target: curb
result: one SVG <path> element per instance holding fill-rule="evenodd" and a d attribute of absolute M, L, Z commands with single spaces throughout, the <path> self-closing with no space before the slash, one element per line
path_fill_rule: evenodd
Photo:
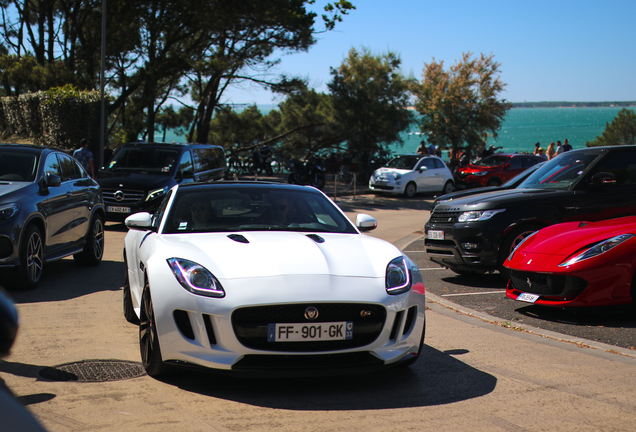
<path fill-rule="evenodd" d="M 576 337 L 569 336 L 556 332 L 535 327 L 528 325 L 510 326 L 509 321 L 481 312 L 476 311 L 456 304 L 431 293 L 427 292 L 426 297 L 427 304 L 430 301 L 440 306 L 466 316 L 476 318 L 482 321 L 499 327 L 503 329 L 508 329 L 512 331 L 522 332 L 561 342 L 569 343 L 581 348 L 588 348 L 636 359 L 636 351 L 604 343 Z M 423 234 L 413 233 L 395 242 L 394 245 L 403 251 L 413 242 L 423 237 Z"/>

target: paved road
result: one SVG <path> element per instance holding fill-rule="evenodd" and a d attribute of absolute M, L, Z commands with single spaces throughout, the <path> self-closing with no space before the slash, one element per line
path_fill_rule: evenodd
<path fill-rule="evenodd" d="M 22 327 L 12 355 L 0 363 L 0 377 L 50 431 L 104 430 L 167 431 L 179 430 L 198 431 L 344 431 L 431 430 L 524 431 L 557 430 L 564 431 L 633 430 L 636 419 L 636 358 L 605 345 L 564 342 L 556 338 L 494 324 L 478 312 L 465 310 L 457 303 L 446 305 L 447 299 L 433 293 L 435 283 L 427 276 L 429 295 L 426 345 L 422 358 L 414 367 L 391 370 L 380 374 L 333 378 L 294 380 L 241 379 L 185 372 L 161 381 L 147 377 L 96 383 L 59 381 L 43 378 L 41 372 L 48 367 L 94 359 L 139 362 L 137 328 L 124 320 L 121 309 L 122 241 L 125 233 L 120 226 L 108 226 L 105 261 L 97 268 L 79 268 L 68 258 L 49 266 L 43 284 L 35 291 L 14 293 L 21 317 Z M 409 201 L 368 199 L 339 201 L 350 216 L 360 211 L 374 215 L 381 225 L 373 234 L 402 246 L 415 246 L 430 201 L 424 198 Z M 424 270 L 427 275 L 446 270 Z"/>

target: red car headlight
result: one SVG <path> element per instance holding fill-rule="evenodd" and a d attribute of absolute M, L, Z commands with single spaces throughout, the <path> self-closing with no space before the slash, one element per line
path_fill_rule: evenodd
<path fill-rule="evenodd" d="M 565 267 L 576 263 L 602 254 L 610 250 L 621 243 L 634 237 L 634 234 L 621 234 L 623 235 L 616 236 L 597 243 L 586 248 L 569 257 L 558 266 L 560 267 Z"/>

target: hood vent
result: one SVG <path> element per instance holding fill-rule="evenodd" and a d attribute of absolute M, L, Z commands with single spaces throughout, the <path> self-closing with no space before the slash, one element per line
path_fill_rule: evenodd
<path fill-rule="evenodd" d="M 237 234 L 231 234 L 227 237 L 234 241 L 241 243 L 249 243 L 249 242 L 243 235 Z"/>
<path fill-rule="evenodd" d="M 323 243 L 325 242 L 324 238 L 321 237 L 315 234 L 308 234 L 307 237 L 311 239 L 317 243 Z"/>

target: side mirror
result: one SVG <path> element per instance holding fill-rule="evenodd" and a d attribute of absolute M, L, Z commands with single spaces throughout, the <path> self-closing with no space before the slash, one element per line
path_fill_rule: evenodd
<path fill-rule="evenodd" d="M 128 216 L 125 220 L 125 224 L 129 229 L 140 230 L 153 230 L 153 215 L 147 212 L 140 212 Z"/>
<path fill-rule="evenodd" d="M 616 177 L 614 174 L 606 172 L 598 172 L 592 176 L 591 180 L 591 184 L 594 186 L 600 187 L 608 185 L 615 184 L 616 182 Z"/>
<path fill-rule="evenodd" d="M 420 166 L 418 170 L 419 170 L 420 173 L 422 173 L 422 172 L 427 170 L 428 168 L 425 166 Z"/>
<path fill-rule="evenodd" d="M 189 170 L 185 170 L 187 171 L 182 171 L 181 176 L 184 179 L 194 179 L 195 177 L 194 172 Z"/>
<path fill-rule="evenodd" d="M 19 325 L 18 312 L 13 302 L 4 290 L 0 289 L 0 357 L 4 357 L 8 355 L 16 337 Z"/>
<path fill-rule="evenodd" d="M 59 187 L 61 184 L 61 180 L 60 176 L 50 173 L 45 174 L 46 184 L 49 187 Z"/>
<path fill-rule="evenodd" d="M 506 163 L 503 165 L 503 169 L 506 170 L 511 168 L 511 164 L 510 163 Z"/>
<path fill-rule="evenodd" d="M 356 224 L 357 228 L 361 231 L 370 231 L 375 229 L 379 225 L 376 219 L 366 214 L 358 214 L 356 217 Z"/>

